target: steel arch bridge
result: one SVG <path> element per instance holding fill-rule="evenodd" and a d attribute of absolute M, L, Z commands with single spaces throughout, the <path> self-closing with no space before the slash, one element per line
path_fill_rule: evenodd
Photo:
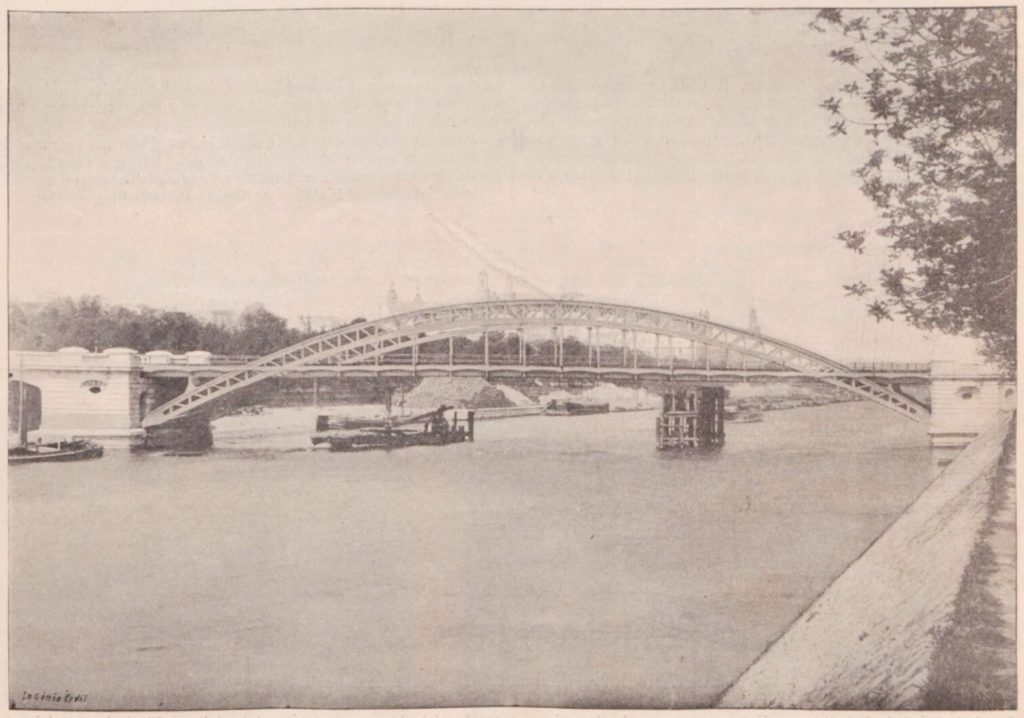
<path fill-rule="evenodd" d="M 587 330 L 589 344 L 593 332 L 608 329 L 632 334 L 635 357 L 637 333 L 686 341 L 708 348 L 713 347 L 780 367 L 840 387 L 920 422 L 928 419 L 928 406 L 849 367 L 798 346 L 757 333 L 714 322 L 704 318 L 637 307 L 589 301 L 549 299 L 518 299 L 456 304 L 417 310 L 335 329 L 247 363 L 190 389 L 150 412 L 142 422 L 143 427 L 153 427 L 181 417 L 199 407 L 245 387 L 299 367 L 328 362 L 339 365 L 367 363 L 389 354 L 412 349 L 415 364 L 416 349 L 421 345 L 455 337 L 483 335 L 486 343 L 489 331 L 516 331 L 520 335 L 520 366 L 526 367 L 525 330 L 538 327 L 554 330 L 561 353 L 561 333 L 567 328 Z M 613 366 L 603 373 L 613 377 L 617 372 Z M 561 371 L 572 372 L 572 366 Z M 508 365 L 494 368 L 510 369 Z"/>

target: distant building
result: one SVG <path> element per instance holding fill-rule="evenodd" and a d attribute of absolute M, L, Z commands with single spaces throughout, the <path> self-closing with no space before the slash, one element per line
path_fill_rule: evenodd
<path fill-rule="evenodd" d="M 487 270 L 481 270 L 478 277 L 477 301 L 493 301 L 501 299 L 516 299 L 515 280 L 511 275 L 505 274 L 506 285 L 504 294 L 492 290 L 489 283 L 489 276 Z"/>
<path fill-rule="evenodd" d="M 424 307 L 425 303 L 421 297 L 419 288 L 417 286 L 415 297 L 409 301 L 401 301 L 396 290 L 394 283 L 392 281 L 386 299 L 387 314 L 392 315 L 418 310 Z"/>
<path fill-rule="evenodd" d="M 497 298 L 496 294 L 492 292 L 489 286 L 489 280 L 487 270 L 481 270 L 479 274 L 477 296 L 477 300 L 482 302 L 486 301 L 490 301 Z"/>
<path fill-rule="evenodd" d="M 299 317 L 299 328 L 307 333 L 320 333 L 325 332 L 340 326 L 344 323 L 340 318 L 334 316 L 318 315 L 304 315 Z"/>

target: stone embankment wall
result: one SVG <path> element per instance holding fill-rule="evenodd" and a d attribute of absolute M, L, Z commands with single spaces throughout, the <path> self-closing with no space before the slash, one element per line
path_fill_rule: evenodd
<path fill-rule="evenodd" d="M 982 528 L 963 577 L 950 624 L 941 634 L 929 670 L 929 682 L 922 701 L 925 709 L 954 710 L 1010 710 L 1017 707 L 1016 598 L 1016 437 L 1011 433 L 999 468 L 993 478 L 989 500 L 989 515 Z"/>
<path fill-rule="evenodd" d="M 949 633 L 964 579 L 983 530 L 993 513 L 993 490 L 1007 435 L 1013 425 L 1012 414 L 1004 413 L 993 426 L 976 438 L 890 527 L 727 689 L 718 702 L 719 707 L 824 709 L 917 709 L 927 707 L 930 677 L 941 638 Z"/>

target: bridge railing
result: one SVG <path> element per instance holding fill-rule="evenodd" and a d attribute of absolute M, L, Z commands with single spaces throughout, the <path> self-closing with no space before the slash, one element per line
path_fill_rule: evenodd
<path fill-rule="evenodd" d="M 243 365 L 251 362 L 259 358 L 259 355 L 212 355 L 210 358 L 210 363 L 217 365 Z"/>
<path fill-rule="evenodd" d="M 558 362 L 550 350 L 538 349 L 527 346 L 525 364 L 532 366 L 545 366 L 571 368 L 621 368 L 699 370 L 703 369 L 749 371 L 783 369 L 779 365 L 754 359 L 725 358 L 721 356 L 699 357 L 656 357 L 640 352 L 634 357 L 632 350 L 627 350 L 624 361 L 621 350 L 590 356 L 567 356 Z M 393 366 L 477 366 L 512 367 L 524 364 L 524 359 L 516 352 L 491 352 L 487 355 L 480 352 L 457 352 L 453 354 L 433 352 L 414 352 L 406 350 L 359 362 L 354 365 L 372 366 L 376 365 Z M 240 366 L 259 358 L 251 355 L 210 355 L 208 364 L 216 366 Z M 159 364 L 178 366 L 197 363 L 188 361 L 183 355 L 163 358 Z M 312 365 L 331 366 L 337 364 L 335 360 L 329 359 Z"/>
<path fill-rule="evenodd" d="M 414 366 L 472 366 L 513 367 L 525 364 L 532 367 L 543 366 L 569 368 L 684 369 L 745 370 L 782 369 L 777 365 L 752 359 L 744 363 L 739 361 L 726 361 L 720 358 L 703 359 L 675 358 L 663 357 L 659 359 L 645 355 L 634 358 L 629 352 L 624 360 L 621 352 L 591 357 L 568 356 L 559 361 L 549 352 L 531 350 L 526 353 L 525 360 L 516 353 L 491 353 L 486 356 L 482 353 L 456 353 L 451 356 L 446 353 L 421 353 L 415 356 L 410 352 L 396 352 L 382 357 L 378 360 L 368 360 L 355 365 Z"/>
<path fill-rule="evenodd" d="M 930 363 L 926 362 L 853 362 L 847 365 L 857 371 L 867 373 L 873 372 L 890 373 L 903 372 L 922 373 L 926 373 L 930 371 Z"/>

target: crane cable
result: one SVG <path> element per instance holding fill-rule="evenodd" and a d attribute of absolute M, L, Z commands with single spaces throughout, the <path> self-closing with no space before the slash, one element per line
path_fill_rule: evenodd
<path fill-rule="evenodd" d="M 516 268 L 511 269 L 501 266 L 480 248 L 450 227 L 448 223 L 444 222 L 433 213 L 428 211 L 428 217 L 433 221 L 452 238 L 490 268 L 510 278 L 523 284 L 533 290 L 540 293 L 544 298 L 554 298 L 553 294 L 547 291 L 536 283 L 524 276 L 523 270 Z M 468 230 L 461 228 L 464 233 L 469 234 Z"/>

